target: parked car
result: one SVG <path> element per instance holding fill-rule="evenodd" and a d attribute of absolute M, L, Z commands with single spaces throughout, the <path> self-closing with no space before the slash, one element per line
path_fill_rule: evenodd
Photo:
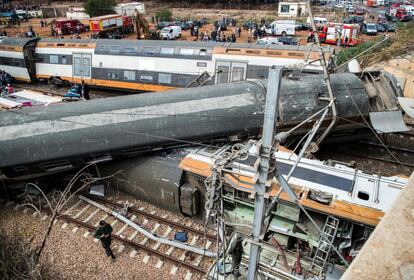
<path fill-rule="evenodd" d="M 345 8 L 344 4 L 340 3 L 337 4 L 333 6 L 335 7 L 333 8 L 338 9 L 344 9 Z"/>
<path fill-rule="evenodd" d="M 358 15 L 364 15 L 366 13 L 366 9 L 363 7 L 356 7 L 355 10 L 355 14 Z"/>
<path fill-rule="evenodd" d="M 298 45 L 299 43 L 297 37 L 280 37 L 279 40 L 279 42 L 283 43 L 283 45 Z"/>
<path fill-rule="evenodd" d="M 310 24 L 306 23 L 297 23 L 295 26 L 295 30 L 299 31 L 302 30 L 310 30 L 311 28 Z"/>
<path fill-rule="evenodd" d="M 191 27 L 192 26 L 185 22 L 180 22 L 179 27 L 180 25 L 181 30 L 189 30 Z"/>
<path fill-rule="evenodd" d="M 381 24 L 382 26 L 385 30 L 386 31 L 391 32 L 395 32 L 395 26 L 393 24 L 387 23 L 383 23 Z"/>
<path fill-rule="evenodd" d="M 174 40 L 180 37 L 181 37 L 181 30 L 180 26 L 171 26 L 167 27 L 164 27 L 161 31 L 161 35 L 163 40 Z"/>
<path fill-rule="evenodd" d="M 362 26 L 362 33 L 369 35 L 376 35 L 378 31 L 377 32 L 376 24 L 374 23 L 364 23 Z"/>
<path fill-rule="evenodd" d="M 355 10 L 353 6 L 348 6 L 347 8 L 347 12 L 351 14 L 355 13 Z"/>
<path fill-rule="evenodd" d="M 156 27 L 158 29 L 156 30 L 161 30 L 165 27 L 172 25 L 174 24 L 172 22 L 162 21 L 163 22 L 159 22 Z"/>
<path fill-rule="evenodd" d="M 376 25 L 377 31 L 381 33 L 386 31 L 386 30 L 381 24 L 377 23 Z"/>

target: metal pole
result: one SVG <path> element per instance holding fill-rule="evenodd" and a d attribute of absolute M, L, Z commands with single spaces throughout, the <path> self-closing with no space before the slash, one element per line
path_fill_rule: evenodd
<path fill-rule="evenodd" d="M 314 33 L 315 43 L 317 44 L 320 55 L 320 61 L 322 65 L 323 69 L 324 77 L 328 91 L 330 101 L 335 100 L 335 97 L 334 97 L 329 74 L 322 47 L 320 43 L 318 31 L 315 24 L 313 17 L 310 0 L 307 1 L 307 6 L 312 29 Z M 319 145 L 331 131 L 336 123 L 337 119 L 337 111 L 335 102 L 333 102 L 331 107 L 332 111 L 332 120 L 328 127 L 325 131 L 319 138 L 315 144 Z"/>
<path fill-rule="evenodd" d="M 259 243 L 261 239 L 262 227 L 264 220 L 264 214 L 266 206 L 264 195 L 266 191 L 266 185 L 268 178 L 269 163 L 273 144 L 273 136 L 275 132 L 275 119 L 278 113 L 277 108 L 283 67 L 278 66 L 274 66 L 269 70 L 269 75 L 267 88 L 266 103 L 263 130 L 262 143 L 259 149 L 259 154 L 258 179 L 255 185 L 255 208 L 252 231 L 252 237 L 254 241 L 251 243 L 249 259 L 248 274 L 247 279 L 252 280 L 256 279 L 258 265 L 260 252 L 260 247 Z"/>

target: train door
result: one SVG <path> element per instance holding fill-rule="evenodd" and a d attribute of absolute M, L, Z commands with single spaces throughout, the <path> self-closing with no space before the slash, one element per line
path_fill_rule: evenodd
<path fill-rule="evenodd" d="M 215 82 L 216 84 L 221 83 L 225 83 L 241 81 L 246 79 L 247 69 L 247 63 L 245 62 L 241 62 L 221 61 L 217 61 L 216 64 L 216 78 Z"/>
<path fill-rule="evenodd" d="M 85 80 L 85 82 L 90 82 L 91 78 L 91 54 L 86 54 L 76 53 L 78 54 L 73 54 L 73 79 L 74 81 Z"/>

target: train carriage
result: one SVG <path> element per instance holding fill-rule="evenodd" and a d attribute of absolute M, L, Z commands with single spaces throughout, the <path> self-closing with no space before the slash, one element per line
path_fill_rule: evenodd
<path fill-rule="evenodd" d="M 14 78 L 21 81 L 29 82 L 36 78 L 36 70 L 34 58 L 35 46 L 38 39 L 30 38 L 2 38 L 0 41 L 0 69 L 7 72 Z"/>
<path fill-rule="evenodd" d="M 159 91 L 189 86 L 193 81 L 204 75 L 203 84 L 225 83 L 245 80 L 267 78 L 268 68 L 273 65 L 290 65 L 305 64 L 306 60 L 315 62 L 304 67 L 308 71 L 322 71 L 318 60 L 319 56 L 317 49 L 303 46 L 262 46 L 247 44 L 192 42 L 180 41 L 174 42 L 154 41 L 90 39 L 86 40 L 45 38 L 38 41 L 35 50 L 31 57 L 35 63 L 30 78 L 12 74 L 17 80 L 45 80 L 55 77 L 59 77 L 70 82 L 77 83 L 83 80 L 91 86 L 129 90 L 148 91 Z M 331 49 L 326 48 L 326 59 L 332 55 Z M 28 39 L 12 39 L 22 44 Z M 0 68 L 6 68 L 4 64 L 0 62 Z M 0 50 L 0 55 L 7 50 Z"/>

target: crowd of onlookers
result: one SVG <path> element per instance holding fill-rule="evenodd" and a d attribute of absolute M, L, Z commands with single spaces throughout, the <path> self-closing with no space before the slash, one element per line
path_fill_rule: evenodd
<path fill-rule="evenodd" d="M 12 12 L 18 10 L 26 10 L 24 11 L 39 10 L 41 7 L 41 5 L 31 5 L 27 4 L 23 5 L 19 4 L 17 4 L 12 7 L 3 7 L 5 8 L 0 7 L 0 12 Z"/>

